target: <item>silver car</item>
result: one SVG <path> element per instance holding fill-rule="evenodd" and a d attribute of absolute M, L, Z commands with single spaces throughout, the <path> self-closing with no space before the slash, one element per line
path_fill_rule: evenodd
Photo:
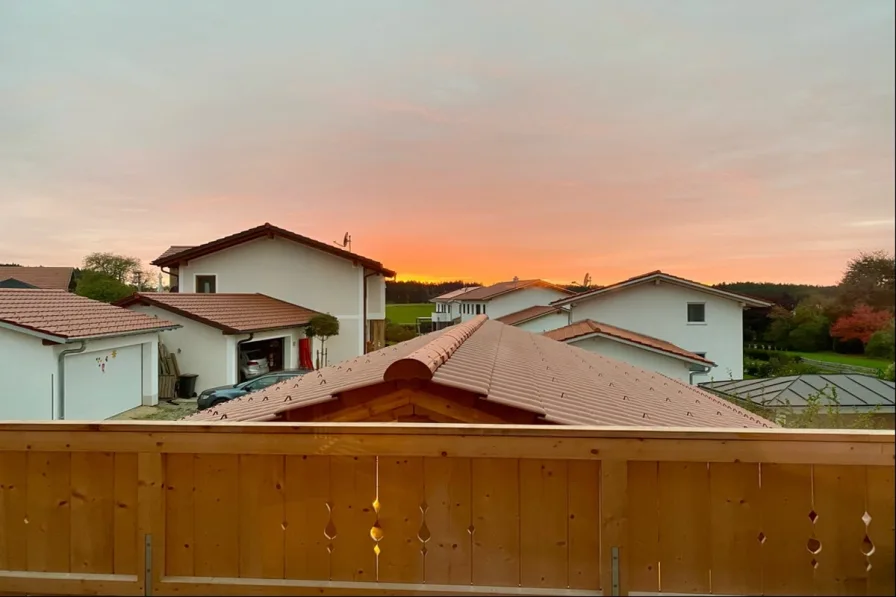
<path fill-rule="evenodd" d="M 261 350 L 251 349 L 246 351 L 240 352 L 240 368 L 243 378 L 247 380 L 269 372 L 269 366 L 267 356 Z"/>

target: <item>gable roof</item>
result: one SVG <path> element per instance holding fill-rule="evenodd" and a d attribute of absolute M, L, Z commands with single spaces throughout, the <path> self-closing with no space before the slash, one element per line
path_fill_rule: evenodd
<path fill-rule="evenodd" d="M 716 366 L 713 362 L 692 352 L 686 350 L 666 341 L 618 327 L 586 319 L 557 329 L 544 332 L 543 336 L 562 342 L 578 341 L 593 336 L 600 336 L 635 344 L 692 362 L 712 366 Z"/>
<path fill-rule="evenodd" d="M 431 302 L 445 301 L 458 298 L 462 295 L 466 293 L 476 289 L 481 288 L 480 286 L 471 286 L 469 287 L 465 287 L 448 292 L 430 299 L 430 303 Z"/>
<path fill-rule="evenodd" d="M 545 315 L 567 313 L 564 309 L 559 307 L 538 305 L 530 307 L 494 319 L 508 325 L 516 325 L 537 319 Z"/>
<path fill-rule="evenodd" d="M 13 279 L 37 288 L 69 290 L 74 267 L 36 267 L 14 266 L 1 266 L 0 271 L 0 281 Z"/>
<path fill-rule="evenodd" d="M 538 279 L 533 279 L 529 280 L 520 280 L 500 282 L 492 285 L 473 289 L 456 298 L 455 300 L 468 301 L 487 301 L 502 295 L 528 288 L 549 288 L 570 295 L 576 294 L 563 287 Z"/>
<path fill-rule="evenodd" d="M 483 399 L 537 414 L 547 422 L 578 425 L 647 425 L 701 427 L 766 427 L 774 424 L 707 392 L 653 372 L 510 326 L 479 316 L 467 322 L 324 368 L 188 417 L 192 421 L 274 421 L 286 411 L 335 400 L 342 392 L 399 380 L 423 380 L 441 386 L 470 392 Z"/>
<path fill-rule="evenodd" d="M 196 246 L 172 246 L 150 264 L 160 267 L 170 267 L 177 266 L 182 262 L 208 255 L 250 241 L 266 237 L 277 237 L 292 241 L 351 261 L 382 274 L 387 277 L 394 277 L 397 273 L 385 267 L 381 263 L 372 259 L 358 255 L 334 245 L 315 240 L 310 238 L 273 225 L 268 223 L 253 228 Z"/>
<path fill-rule="evenodd" d="M 0 325 L 60 343 L 75 340 L 125 335 L 179 328 L 180 326 L 171 322 L 77 295 L 62 290 L 46 289 L 0 289 Z"/>
<path fill-rule="evenodd" d="M 565 298 L 554 301 L 550 304 L 557 306 L 566 305 L 580 302 L 618 290 L 654 281 L 669 283 L 715 295 L 719 297 L 739 302 L 750 307 L 769 307 L 772 303 L 752 297 L 719 289 L 697 282 L 662 272 L 658 270 L 637 276 L 606 286 L 590 290 Z"/>
<path fill-rule="evenodd" d="M 767 408 L 788 407 L 799 409 L 808 407 L 808 399 L 813 396 L 831 397 L 835 391 L 837 402 L 842 410 L 857 412 L 869 412 L 875 410 L 882 413 L 896 413 L 896 383 L 879 379 L 873 376 L 857 374 L 806 374 L 771 378 L 746 379 L 701 383 L 700 386 L 717 393 L 743 400 L 747 400 Z"/>
<path fill-rule="evenodd" d="M 262 294 L 238 293 L 168 293 L 146 292 L 134 294 L 119 301 L 115 304 L 122 307 L 129 307 L 137 304 L 154 306 L 222 330 L 226 334 L 246 333 L 306 326 L 318 312 Z"/>
<path fill-rule="evenodd" d="M 9 278 L 4 280 L 0 280 L 0 288 L 34 289 L 39 287 L 23 282 L 17 279 L 13 278 Z"/>

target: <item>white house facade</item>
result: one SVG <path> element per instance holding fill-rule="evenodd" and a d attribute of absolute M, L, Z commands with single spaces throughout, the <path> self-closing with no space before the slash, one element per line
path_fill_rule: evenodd
<path fill-rule="evenodd" d="M 533 306 L 545 306 L 554 301 L 574 294 L 564 288 L 541 280 L 515 280 L 497 283 L 489 286 L 459 290 L 436 297 L 437 312 L 433 314 L 433 321 L 453 321 L 458 319 L 462 322 L 468 321 L 479 315 L 486 315 L 492 319 L 498 319 Z"/>

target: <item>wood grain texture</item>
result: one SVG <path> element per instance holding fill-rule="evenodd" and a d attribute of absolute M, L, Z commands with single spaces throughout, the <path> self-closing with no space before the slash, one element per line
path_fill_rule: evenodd
<path fill-rule="evenodd" d="M 282 456 L 245 455 L 239 457 L 239 576 L 246 578 L 284 578 L 285 566 L 285 542 L 284 481 L 285 464 Z"/>
<path fill-rule="evenodd" d="M 658 469 L 660 579 L 661 591 L 676 593 L 693 593 L 710 594 L 711 544 L 710 524 L 709 479 L 707 463 L 685 463 L 661 462 Z"/>
<path fill-rule="evenodd" d="M 28 528 L 27 549 L 28 570 L 38 572 L 70 572 L 71 518 L 71 493 L 70 488 L 71 454 L 63 452 L 33 452 L 28 454 L 28 467 L 27 488 L 28 494 L 26 519 Z"/>
<path fill-rule="evenodd" d="M 464 458 L 424 458 L 425 499 L 428 505 L 427 522 L 432 538 L 427 544 L 428 550 L 425 559 L 425 581 L 430 584 L 454 584 L 469 585 L 472 581 L 472 536 L 468 530 L 472 524 L 471 500 L 472 494 L 472 461 Z"/>
<path fill-rule="evenodd" d="M 195 456 L 191 454 L 171 454 L 166 457 L 164 505 L 166 523 L 166 553 L 165 574 L 169 576 L 193 576 L 194 570 L 195 536 L 194 532 Z"/>
<path fill-rule="evenodd" d="M 473 567 L 472 571 L 473 585 L 518 586 L 520 582 L 520 526 L 519 461 L 500 459 L 473 459 L 472 464 L 472 516 L 474 528 L 473 537 Z"/>
<path fill-rule="evenodd" d="M 600 561 L 600 463 L 583 461 L 567 461 L 569 501 L 568 510 L 569 558 L 569 588 L 595 590 L 600 589 L 600 566 L 594 563 Z"/>
<path fill-rule="evenodd" d="M 377 579 L 384 582 L 398 582 L 421 583 L 425 581 L 423 545 L 418 536 L 423 520 L 421 508 L 425 501 L 423 459 L 416 457 L 405 458 L 395 457 L 379 458 L 378 495 L 381 506 L 380 521 L 384 534 L 379 546 L 381 550 L 379 557 Z"/>
<path fill-rule="evenodd" d="M 520 460 L 520 467 L 520 580 L 520 586 L 566 588 L 569 583 L 569 519 L 568 470 L 566 460 Z"/>
<path fill-rule="evenodd" d="M 797 595 L 814 595 L 813 568 L 810 563 L 813 557 L 807 550 L 807 543 L 812 534 L 812 525 L 809 516 L 812 506 L 811 466 L 801 465 L 771 465 L 763 464 L 761 468 L 761 489 L 760 494 L 763 529 L 766 539 L 762 546 L 763 589 L 766 594 Z"/>
<path fill-rule="evenodd" d="M 194 462 L 195 486 L 193 509 L 195 542 L 194 559 L 194 574 L 198 576 L 225 577 L 239 577 L 239 474 L 238 455 L 197 455 Z"/>
<path fill-rule="evenodd" d="M 658 462 L 628 462 L 628 510 L 631 514 L 629 518 L 629 581 L 631 591 L 652 592 L 659 592 L 659 517 Z M 601 582 L 605 585 L 608 579 L 602 577 Z M 606 546 L 607 542 L 602 539 L 602 545 Z"/>
<path fill-rule="evenodd" d="M 329 515 L 326 504 L 330 501 L 330 458 L 325 456 L 286 456 L 285 461 L 285 515 L 287 527 L 285 533 L 285 577 L 291 579 L 302 579 L 326 581 L 330 579 L 330 555 L 326 547 L 330 542 L 325 536 Z"/>
<path fill-rule="evenodd" d="M 710 484 L 710 512 L 712 589 L 714 593 L 757 595 L 762 593 L 762 567 L 760 535 L 762 531 L 759 473 L 758 465 L 743 463 L 715 463 L 710 466 L 709 478 Z"/>
<path fill-rule="evenodd" d="M 106 452 L 90 452 L 71 454 L 71 533 L 70 570 L 75 573 L 112 574 L 114 569 L 114 540 L 115 536 L 114 513 L 115 467 L 114 454 Z"/>
<path fill-rule="evenodd" d="M 372 505 L 376 495 L 376 460 L 372 457 L 331 457 L 330 483 L 331 487 L 331 501 L 333 505 L 333 519 L 337 532 L 331 557 L 331 576 L 333 580 L 354 581 L 376 581 L 376 557 L 373 550 L 374 546 L 370 533 L 376 518 Z"/>
<path fill-rule="evenodd" d="M 137 574 L 138 535 L 137 531 L 138 497 L 137 454 L 117 453 L 114 457 L 114 512 L 113 516 L 114 534 L 114 550 L 113 573 L 118 574 Z"/>
<path fill-rule="evenodd" d="M 28 537 L 27 504 L 28 461 L 26 452 L 0 452 L 0 570 L 27 570 L 27 541 Z"/>

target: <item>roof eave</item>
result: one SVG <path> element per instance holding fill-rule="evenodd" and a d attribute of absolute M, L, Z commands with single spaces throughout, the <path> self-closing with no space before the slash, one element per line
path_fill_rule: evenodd
<path fill-rule="evenodd" d="M 280 325 L 271 327 L 266 327 L 247 329 L 239 329 L 230 327 L 226 330 L 222 330 L 222 333 L 226 335 L 232 335 L 254 333 L 259 333 L 269 331 L 274 331 L 305 327 L 309 324 L 310 320 L 303 323 L 292 323 L 284 325 Z"/>

